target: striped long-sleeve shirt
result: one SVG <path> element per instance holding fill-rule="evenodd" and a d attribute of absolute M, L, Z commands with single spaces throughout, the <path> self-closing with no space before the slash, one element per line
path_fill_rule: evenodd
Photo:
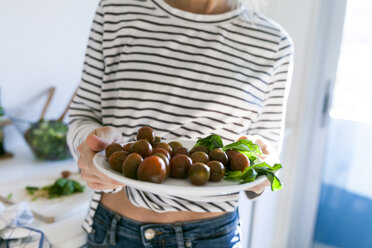
<path fill-rule="evenodd" d="M 187 139 L 197 139 L 213 133 L 218 134 L 226 141 L 232 141 L 243 135 L 260 135 L 274 146 L 279 148 L 283 128 L 286 97 L 288 90 L 288 72 L 292 61 L 293 47 L 291 39 L 282 27 L 265 17 L 242 6 L 226 13 L 215 15 L 201 15 L 183 11 L 172 7 L 161 0 L 102 0 L 97 9 L 91 29 L 85 60 L 81 83 L 70 109 L 70 125 L 68 142 L 75 159 L 79 156 L 77 148 L 92 130 L 104 126 L 113 126 L 120 129 L 124 138 L 123 142 L 133 139 L 140 126 L 151 126 L 158 135 L 168 140 Z M 198 198 L 191 198 L 169 195 L 158 195 L 128 187 L 124 187 L 129 199 L 135 205 L 159 212 L 176 211 L 217 212 L 233 211 L 237 205 L 239 193 Z M 90 211 L 84 227 L 90 233 L 93 215 L 102 195 L 99 191 L 93 197 Z"/>

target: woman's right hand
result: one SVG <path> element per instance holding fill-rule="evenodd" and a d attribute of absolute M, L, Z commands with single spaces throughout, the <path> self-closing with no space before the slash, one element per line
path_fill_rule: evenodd
<path fill-rule="evenodd" d="M 117 129 L 109 126 L 105 126 L 94 130 L 86 139 L 84 142 L 79 145 L 78 149 L 80 156 L 78 160 L 78 166 L 81 170 L 81 178 L 87 182 L 88 187 L 97 190 L 112 190 L 125 185 L 114 180 L 100 172 L 93 164 L 93 158 L 96 153 L 104 150 L 110 144 L 114 142 L 121 142 L 122 138 L 121 132 Z"/>

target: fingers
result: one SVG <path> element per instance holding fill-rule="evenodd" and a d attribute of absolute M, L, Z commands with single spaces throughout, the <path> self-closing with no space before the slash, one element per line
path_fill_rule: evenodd
<path fill-rule="evenodd" d="M 125 185 L 107 176 L 99 171 L 98 170 L 93 164 L 90 164 L 89 168 L 89 172 L 93 174 L 101 183 L 104 182 L 106 184 L 110 184 L 116 186 L 114 187 L 123 186 Z"/>
<path fill-rule="evenodd" d="M 88 187 L 95 190 L 101 190 L 99 191 L 106 190 L 113 190 L 117 188 L 119 187 L 117 187 L 113 188 L 112 186 L 108 185 L 95 182 L 87 182 Z"/>
<path fill-rule="evenodd" d="M 89 163 L 92 163 L 93 158 L 96 153 L 97 152 L 92 151 L 87 144 L 85 140 L 83 143 L 79 145 L 78 150 L 80 156 L 78 160 L 78 167 L 82 170 L 89 170 L 89 166 L 88 168 Z"/>
<path fill-rule="evenodd" d="M 88 187 L 98 190 L 101 190 L 114 189 L 125 185 L 119 184 L 121 185 L 115 184 L 113 184 L 107 181 L 103 180 L 99 177 L 89 172 L 89 171 L 84 170 L 82 171 L 81 172 L 81 178 L 87 182 Z"/>
<path fill-rule="evenodd" d="M 92 151 L 88 149 L 86 153 L 86 156 L 81 156 L 78 161 L 78 166 L 81 170 L 81 175 L 82 179 L 88 182 L 92 181 L 93 182 L 110 185 L 113 186 L 110 188 L 115 188 L 119 186 L 123 186 L 125 185 L 107 176 L 98 170 L 94 165 L 92 161 L 92 159 L 95 153 Z M 87 153 L 94 153 L 92 154 L 87 154 Z"/>
<path fill-rule="evenodd" d="M 101 151 L 105 149 L 108 145 L 114 142 L 120 142 L 122 138 L 122 136 L 118 129 L 111 127 L 108 126 L 106 127 L 99 128 L 95 130 L 87 137 L 86 141 L 91 150 L 96 151 Z"/>
<path fill-rule="evenodd" d="M 110 142 L 110 143 L 114 142 L 118 142 L 121 141 L 122 137 L 122 135 L 120 131 L 116 128 L 108 126 L 107 126 L 97 129 L 95 134 L 99 137 Z"/>
<path fill-rule="evenodd" d="M 255 186 L 251 188 L 249 188 L 249 191 L 253 192 L 258 195 L 259 194 L 260 194 L 264 191 L 266 187 L 271 185 L 269 180 L 266 178 L 263 182 L 258 185 Z"/>
<path fill-rule="evenodd" d="M 102 151 L 110 144 L 109 141 L 107 141 L 103 139 L 98 137 L 94 134 L 90 134 L 86 139 L 86 142 L 89 147 L 92 151 L 96 151 L 97 152 Z"/>
<path fill-rule="evenodd" d="M 93 162 L 93 158 L 96 153 L 89 145 L 89 141 L 88 139 L 82 143 L 78 148 L 80 156 L 78 160 L 78 166 L 81 171 L 81 178 L 87 182 L 88 187 L 98 190 L 103 190 L 114 189 L 125 185 L 107 176 L 101 172 L 94 166 Z M 106 136 L 105 141 L 110 139 L 114 141 L 117 139 L 121 139 L 121 134 L 118 135 L 113 133 L 111 137 Z M 91 134 L 92 140 L 97 138 L 97 135 Z M 97 145 L 98 143 L 94 144 Z"/>
<path fill-rule="evenodd" d="M 268 154 L 270 153 L 267 146 L 266 142 L 265 142 L 261 139 L 257 139 L 256 138 L 255 143 L 260 146 L 261 149 L 264 154 Z"/>
<path fill-rule="evenodd" d="M 267 179 L 266 179 L 263 184 L 265 188 L 266 187 L 271 186 L 271 184 L 269 180 Z"/>

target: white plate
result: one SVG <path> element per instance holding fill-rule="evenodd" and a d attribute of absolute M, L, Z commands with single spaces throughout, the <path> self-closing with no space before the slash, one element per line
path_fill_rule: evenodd
<path fill-rule="evenodd" d="M 266 176 L 260 176 L 253 182 L 243 184 L 239 184 L 239 182 L 231 182 L 223 180 L 219 182 L 208 182 L 202 186 L 196 186 L 192 184 L 186 179 L 176 179 L 168 177 L 167 179 L 160 184 L 153 183 L 136 180 L 125 177 L 122 173 L 117 172 L 111 169 L 103 151 L 94 155 L 93 162 L 99 171 L 113 179 L 126 185 L 132 187 L 157 194 L 160 194 L 192 196 L 206 196 L 232 193 L 251 188 L 259 184 L 265 180 Z M 189 149 L 193 147 L 196 141 L 185 140 L 180 142 Z"/>

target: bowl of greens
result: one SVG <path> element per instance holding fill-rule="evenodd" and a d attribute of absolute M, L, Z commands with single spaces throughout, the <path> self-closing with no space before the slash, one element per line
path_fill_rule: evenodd
<path fill-rule="evenodd" d="M 43 160 L 61 160 L 66 159 L 71 157 L 71 156 L 66 140 L 68 128 L 67 124 L 63 123 L 62 121 L 56 120 L 41 120 L 37 122 L 30 125 L 32 126 L 25 132 L 25 138 L 28 144 L 37 158 Z"/>

